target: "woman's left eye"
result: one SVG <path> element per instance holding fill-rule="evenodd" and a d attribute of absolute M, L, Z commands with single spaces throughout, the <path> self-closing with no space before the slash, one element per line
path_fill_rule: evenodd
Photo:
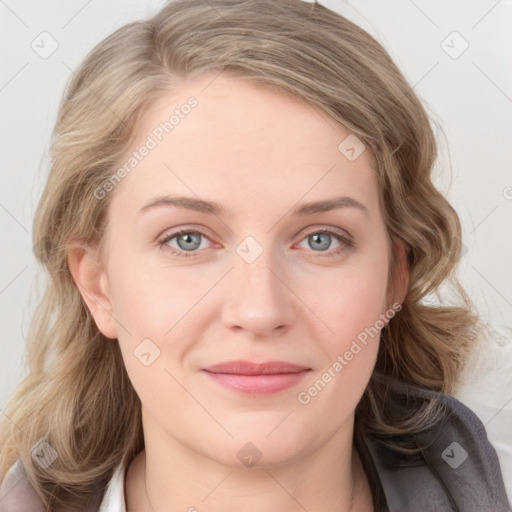
<path fill-rule="evenodd" d="M 196 255 L 198 250 L 207 248 L 202 243 L 202 239 L 210 240 L 205 234 L 199 231 L 189 230 L 181 230 L 166 237 L 158 242 L 159 246 L 178 256 L 188 257 Z M 315 252 L 326 252 L 325 257 L 331 257 L 339 254 L 353 246 L 352 241 L 346 236 L 334 231 L 326 229 L 323 229 L 308 233 L 301 242 L 309 241 L 308 246 Z M 338 242 L 338 246 L 334 250 L 326 251 L 331 245 L 334 238 Z"/>

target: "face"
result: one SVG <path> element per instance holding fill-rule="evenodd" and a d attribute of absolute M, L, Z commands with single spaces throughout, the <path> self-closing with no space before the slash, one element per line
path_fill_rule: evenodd
<path fill-rule="evenodd" d="M 218 78 L 200 77 L 182 83 L 176 91 L 163 97 L 146 114 L 138 128 L 137 138 L 121 165 L 128 170 L 111 193 L 101 284 L 111 316 L 94 315 L 102 333 L 119 341 L 127 372 L 142 402 L 145 433 L 229 465 L 240 465 L 245 451 L 268 464 L 284 464 L 316 451 L 337 433 L 351 431 L 354 411 L 372 374 L 380 337 L 374 334 L 392 303 L 387 293 L 390 246 L 378 199 L 377 175 L 367 150 L 354 159 L 344 140 L 351 133 L 322 112 L 303 101 L 268 88 L 221 74 Z M 236 365 L 218 370 L 212 366 L 237 361 L 261 363 L 281 361 L 298 367 L 274 366 L 275 375 L 246 375 L 256 368 Z"/>

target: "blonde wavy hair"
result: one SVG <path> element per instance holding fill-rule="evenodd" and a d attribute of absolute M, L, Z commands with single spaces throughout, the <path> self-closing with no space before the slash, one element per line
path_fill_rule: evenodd
<path fill-rule="evenodd" d="M 61 103 L 53 135 L 49 177 L 34 218 L 34 244 L 36 257 L 49 274 L 48 286 L 32 321 L 27 344 L 28 373 L 9 401 L 0 428 L 0 478 L 19 457 L 33 486 L 49 510 L 56 510 L 58 505 L 85 503 L 103 489 L 118 464 L 130 460 L 144 448 L 140 401 L 126 372 L 118 343 L 104 337 L 95 324 L 68 269 L 67 248 L 75 240 L 101 245 L 110 197 L 98 200 L 93 192 L 112 176 L 133 139 L 140 118 L 158 98 L 180 80 L 207 72 L 224 72 L 243 80 L 250 80 L 303 99 L 320 108 L 362 140 L 374 158 L 378 172 L 381 206 L 390 239 L 403 240 L 408 248 L 409 288 L 401 310 L 383 331 L 376 368 L 357 410 L 356 434 L 389 436 L 419 432 L 431 425 L 439 411 L 435 400 L 408 416 L 396 416 L 387 407 L 391 386 L 382 376 L 437 392 L 450 393 L 474 340 L 480 320 L 454 273 L 461 252 L 461 227 L 457 213 L 430 180 L 437 153 L 436 139 L 425 109 L 384 48 L 363 29 L 321 5 L 294 0 L 177 0 L 166 5 L 152 18 L 122 26 L 94 48 L 71 79 Z M 31 450 L 42 437 L 58 452 L 58 458 L 45 470 L 31 460 Z M 451 283 L 456 301 L 452 305 L 429 304 L 422 299 L 447 282 Z M 399 276 L 398 259 L 393 253 L 389 270 L 390 284 Z"/>

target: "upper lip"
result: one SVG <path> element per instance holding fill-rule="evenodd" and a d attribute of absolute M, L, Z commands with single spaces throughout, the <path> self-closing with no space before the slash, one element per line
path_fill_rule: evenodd
<path fill-rule="evenodd" d="M 296 373 L 307 370 L 310 370 L 310 368 L 282 361 L 273 361 L 258 363 L 247 361 L 229 361 L 203 368 L 203 370 L 215 373 L 220 373 L 246 375 L 262 375 L 292 373 Z"/>

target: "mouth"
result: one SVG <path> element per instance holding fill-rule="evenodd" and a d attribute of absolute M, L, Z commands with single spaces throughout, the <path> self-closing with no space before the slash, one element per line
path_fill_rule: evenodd
<path fill-rule="evenodd" d="M 205 374 L 214 382 L 221 386 L 236 392 L 248 395 L 263 395 L 274 394 L 292 387 L 296 385 L 308 374 L 312 371 L 311 368 L 281 361 L 275 361 L 260 363 L 255 363 L 247 361 L 231 361 L 203 368 L 201 371 Z"/>

